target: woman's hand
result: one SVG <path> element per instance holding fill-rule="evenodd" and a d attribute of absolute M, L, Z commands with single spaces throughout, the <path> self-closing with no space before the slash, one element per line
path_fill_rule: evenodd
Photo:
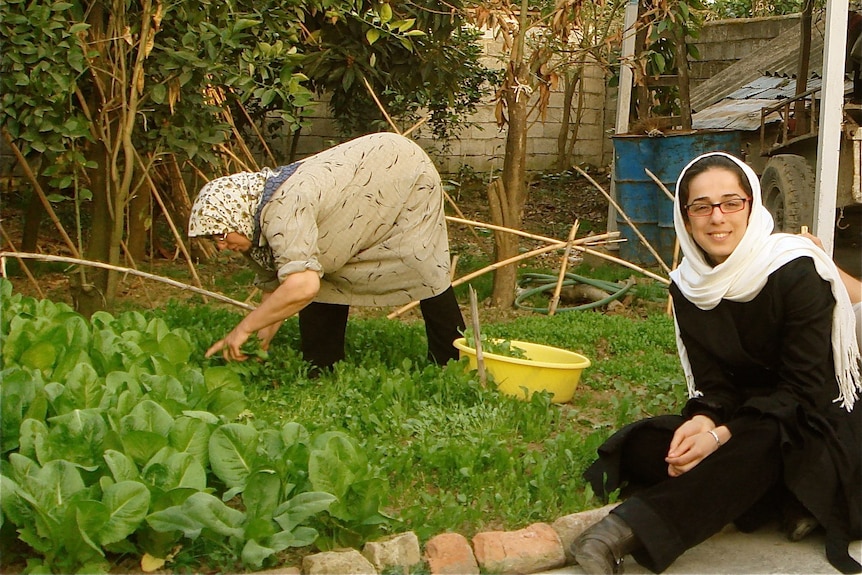
<path fill-rule="evenodd" d="M 730 438 L 730 431 L 724 426 L 717 428 L 711 419 L 702 415 L 697 415 L 682 424 L 674 433 L 667 456 L 665 459 L 668 464 L 668 474 L 672 477 L 677 477 L 690 470 L 715 451 L 724 443 Z"/>
<path fill-rule="evenodd" d="M 222 339 L 213 344 L 206 352 L 205 357 L 209 357 L 222 350 L 224 359 L 228 361 L 244 361 L 249 357 L 241 351 L 241 347 L 247 341 L 251 334 L 241 329 L 239 324 Z"/>
<path fill-rule="evenodd" d="M 258 338 L 260 341 L 261 349 L 265 351 L 269 351 L 269 345 L 279 329 L 283 322 L 280 321 L 261 329 L 257 333 Z"/>
<path fill-rule="evenodd" d="M 221 350 L 226 360 L 242 361 L 249 357 L 239 349 L 248 339 L 252 333 L 258 332 L 264 350 L 268 349 L 269 344 L 283 321 L 298 312 L 314 300 L 320 288 L 320 279 L 317 272 L 312 270 L 304 270 L 287 276 L 274 292 L 264 294 L 261 305 L 250 313 L 223 339 L 217 342 L 207 350 L 205 356 L 210 357 Z"/>

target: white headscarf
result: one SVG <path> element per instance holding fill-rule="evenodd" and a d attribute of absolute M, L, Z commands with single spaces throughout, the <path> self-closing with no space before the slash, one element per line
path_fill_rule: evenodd
<path fill-rule="evenodd" d="M 804 237 L 782 233 L 772 234 L 774 223 L 770 214 L 762 203 L 760 183 L 756 174 L 748 165 L 731 155 L 721 152 L 713 152 L 697 157 L 683 169 L 677 182 L 677 191 L 674 202 L 674 225 L 683 256 L 680 266 L 669 275 L 685 297 L 700 309 L 708 310 L 714 308 L 723 299 L 738 302 L 748 302 L 760 293 L 771 273 L 798 257 L 807 256 L 813 260 L 818 274 L 829 283 L 836 302 L 833 310 L 832 341 L 834 364 L 839 393 L 835 401 L 848 411 L 852 410 L 862 388 L 860 373 L 860 353 L 856 342 L 855 319 L 849 297 L 834 263 L 825 252 Z M 723 156 L 729 158 L 741 167 L 748 179 L 752 190 L 751 211 L 747 228 L 739 244 L 723 263 L 713 266 L 686 229 L 679 198 L 679 183 L 692 165 L 706 156 Z M 696 387 L 685 347 L 680 337 L 678 324 L 676 328 L 678 350 L 686 378 L 690 397 L 702 395 Z"/>

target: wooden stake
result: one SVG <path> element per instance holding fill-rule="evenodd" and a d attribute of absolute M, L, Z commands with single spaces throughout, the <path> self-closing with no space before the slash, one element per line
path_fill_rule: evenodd
<path fill-rule="evenodd" d="M 28 279 L 33 285 L 40 298 L 44 299 L 45 296 L 41 290 L 39 285 L 22 258 L 16 257 L 23 271 Z M 0 233 L 5 241 L 9 244 L 10 248 L 13 252 L 18 252 L 12 240 L 8 235 L 4 228 L 0 224 Z M 3 275 L 6 276 L 5 263 L 4 261 L 3 268 Z"/>
<path fill-rule="evenodd" d="M 569 255 L 571 254 L 572 246 L 573 242 L 579 226 L 579 220 L 576 220 L 570 231 L 562 259 L 556 286 L 550 304 L 548 313 L 549 317 L 554 315 L 559 303 L 561 289 L 565 278 Z"/>
<path fill-rule="evenodd" d="M 597 182 L 578 166 L 572 166 L 577 171 L 595 186 L 608 200 L 631 227 L 635 233 L 647 249 L 655 258 L 665 272 L 669 274 L 670 268 L 662 259 L 654 248 L 642 234 L 639 229 L 618 204 Z"/>
<path fill-rule="evenodd" d="M 202 284 L 190 255 L 185 245 L 183 236 L 180 235 L 164 203 L 158 190 L 149 173 L 148 168 L 144 163 L 139 154 L 135 150 L 135 155 L 141 167 L 153 194 L 163 212 L 177 243 L 177 247 L 181 250 L 185 258 L 191 274 L 195 281 L 197 287 L 202 288 Z"/>
<path fill-rule="evenodd" d="M 680 249 L 680 244 L 678 238 L 676 238 L 674 243 L 673 258 L 672 266 L 674 270 L 678 265 L 678 260 Z M 668 294 L 668 300 L 666 312 L 668 316 L 672 315 L 672 298 L 670 294 Z"/>
<path fill-rule="evenodd" d="M 417 122 L 411 127 L 402 134 L 405 137 L 417 129 L 429 120 L 431 116 L 426 116 Z"/>
<path fill-rule="evenodd" d="M 224 295 L 170 279 L 134 269 L 111 265 L 101 262 L 53 255 L 2 251 L 0 257 L 12 257 L 45 261 L 61 262 L 100 268 L 134 275 L 168 284 L 186 291 L 191 291 L 241 308 L 252 312 L 256 307 L 231 299 Z"/>
<path fill-rule="evenodd" d="M 476 354 L 478 372 L 480 384 L 484 387 L 486 384 L 486 377 L 484 361 L 481 338 L 477 299 L 476 293 L 471 284 L 469 290 L 471 309 L 471 316 L 474 338 L 474 346 Z"/>
<path fill-rule="evenodd" d="M 552 244 L 564 243 L 561 240 L 534 234 L 515 229 L 477 221 L 445 216 L 448 221 L 501 231 Z M 597 241 L 602 241 L 608 239 L 619 237 L 619 232 L 610 232 L 610 233 L 588 236 L 574 241 L 572 245 L 588 244 Z"/>
<path fill-rule="evenodd" d="M 469 274 L 452 282 L 452 286 L 456 287 L 469 280 L 504 266 L 532 257 L 558 249 L 565 248 L 566 243 L 562 242 L 555 243 L 493 264 Z M 607 260 L 639 272 L 666 285 L 671 282 L 667 279 L 625 260 L 579 245 L 577 240 L 571 245 L 573 249 Z M 388 319 L 392 319 L 412 309 L 418 305 L 420 301 L 414 301 L 386 315 Z"/>
<path fill-rule="evenodd" d="M 29 164 L 13 140 L 4 126 L 2 133 L 6 141 L 16 158 L 18 162 L 40 199 L 45 209 L 73 256 L 80 257 L 79 251 L 66 232 L 38 181 L 36 176 Z"/>
<path fill-rule="evenodd" d="M 673 203 L 675 199 L 674 196 L 668 189 L 660 179 L 656 176 L 648 169 L 644 168 L 645 173 L 655 182 L 668 198 Z"/>
<path fill-rule="evenodd" d="M 381 103 L 367 79 L 363 77 L 363 81 L 371 96 L 386 119 L 395 132 L 400 135 L 402 134 Z"/>
<path fill-rule="evenodd" d="M 452 286 L 456 287 L 474 278 L 504 266 L 513 264 L 524 259 L 565 247 L 565 243 L 558 242 L 552 245 L 543 247 L 490 265 L 466 275 L 452 282 Z M 388 314 L 387 318 L 392 319 L 417 306 L 420 301 L 414 301 Z"/>
<path fill-rule="evenodd" d="M 463 223 L 470 221 L 465 219 L 463 214 L 460 209 L 448 193 L 443 191 L 444 196 L 456 212 L 462 219 L 446 217 L 447 220 L 452 221 Z M 479 246 L 486 255 L 490 258 L 492 254 L 484 248 L 483 243 L 475 230 L 474 225 L 469 227 L 471 233 Z"/>

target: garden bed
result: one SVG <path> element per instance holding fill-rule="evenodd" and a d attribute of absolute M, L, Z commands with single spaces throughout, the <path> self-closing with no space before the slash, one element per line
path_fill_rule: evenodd
<path fill-rule="evenodd" d="M 303 472 L 314 479 L 304 490 L 337 493 L 344 505 L 310 515 L 303 524 L 317 531 L 316 549 L 358 545 L 387 533 L 413 531 L 423 540 L 450 529 L 467 535 L 490 529 L 518 529 L 537 521 L 546 521 L 599 505 L 581 480 L 581 472 L 594 456 L 596 446 L 615 428 L 636 418 L 678 408 L 685 390 L 676 357 L 672 322 L 664 313 L 665 292 L 647 282 L 635 287 L 622 310 L 612 314 L 600 309 L 547 316 L 519 310 L 480 309 L 484 335 L 528 341 L 576 351 L 592 359 L 570 403 L 555 404 L 547 394 L 535 393 L 529 402 L 499 394 L 491 381 L 485 388 L 460 362 L 441 369 L 426 362 L 423 326 L 413 313 L 396 322 L 384 317 L 389 310 L 357 310 L 348 326 L 346 360 L 333 372 L 311 380 L 298 353 L 298 325 L 288 320 L 276 336 L 268 361 L 227 364 L 217 358 L 203 359 L 203 352 L 217 335 L 227 332 L 241 317 L 241 311 L 138 278 L 123 279 L 121 309 L 134 311 L 98 318 L 104 332 L 109 324 L 127 340 L 154 337 L 156 342 L 138 344 L 170 357 L 170 364 L 136 358 L 146 370 L 234 374 L 244 395 L 242 410 L 210 431 L 224 435 L 239 425 L 260 434 L 300 427 L 308 433 L 307 453 L 294 459 L 310 466 Z M 564 237 L 576 216 L 598 229 L 607 204 L 589 196 L 589 187 L 537 187 L 526 210 L 527 230 L 553 237 Z M 213 537 L 183 538 L 169 567 L 174 571 L 238 571 L 251 568 L 240 560 L 241 538 L 230 542 Z M 238 259 L 224 255 L 197 268 L 206 287 L 243 301 L 250 295 L 250 276 Z M 207 471 L 207 487 L 237 513 L 246 513 L 247 501 L 230 493 L 232 476 L 221 468 Z M 40 287 L 55 301 L 66 301 L 66 270 L 46 265 L 37 275 Z M 486 221 L 480 187 L 454 195 L 466 217 Z M 188 272 L 181 262 L 159 260 L 142 264 L 141 269 L 183 281 Z M 450 226 L 453 251 L 482 253 L 471 232 Z M 131 572 L 139 562 L 140 549 L 110 554 L 114 572 Z M 3 572 L 20 572 L 24 567 L 21 544 L 3 550 Z M 292 564 L 312 547 L 289 547 L 265 559 L 264 564 Z M 4 347 L 5 366 L 42 361 L 42 355 Z M 582 263 L 575 271 L 596 274 L 613 281 L 630 276 L 629 270 L 607 266 L 595 270 Z M 31 295 L 35 289 L 23 278 L 13 278 L 14 292 Z M 310 469 L 313 457 L 326 459 L 331 478 Z M 529 269 L 552 270 L 558 263 L 558 256 L 545 262 L 530 262 Z M 5 202 L 4 222 L 20 221 Z M 59 336 L 41 323 L 46 340 Z M 115 348 L 93 346 L 98 357 Z M 58 244 L 47 241 L 41 248 L 50 253 Z M 126 365 L 130 359 L 115 358 L 112 365 Z M 136 536 L 127 540 L 141 546 L 143 539 Z M 80 336 L 85 325 L 73 320 Z M 3 532 L 14 528 L 7 520 Z M 574 195 L 581 203 L 567 201 Z"/>

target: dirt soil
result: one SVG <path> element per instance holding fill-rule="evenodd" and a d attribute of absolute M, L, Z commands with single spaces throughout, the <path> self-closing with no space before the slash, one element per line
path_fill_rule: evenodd
<path fill-rule="evenodd" d="M 602 194 L 587 180 L 575 174 L 533 176 L 525 209 L 523 230 L 535 234 L 565 240 L 574 221 L 580 219 L 578 238 L 593 232 L 602 234 L 606 228 L 608 203 Z M 26 261 L 27 266 L 34 272 L 35 284 L 21 272 L 19 263 L 11 259 L 6 261 L 8 275 L 16 292 L 71 304 L 69 277 L 74 269 L 64 264 Z M 241 257 L 228 253 L 221 253 L 213 260 L 194 263 L 204 289 L 228 295 L 235 300 L 255 302 L 258 294 L 250 284 L 250 277 L 242 281 L 245 268 Z M 189 266 L 178 250 L 164 218 L 156 218 L 155 229 L 160 249 L 135 266 L 124 260 L 120 265 L 188 284 L 193 284 Z M 194 295 L 164 283 L 127 275 L 121 279 L 116 311 L 159 308 L 171 299 L 185 300 Z M 483 222 L 491 222 L 485 192 L 486 182 L 469 178 L 455 185 L 451 180 L 447 185 L 452 202 L 447 203 L 447 215 Z M 24 215 L 22 195 L 6 191 L 0 206 L 0 219 L 5 234 L 2 242 L 3 250 L 14 251 L 10 245 L 21 246 Z M 487 254 L 493 253 L 493 236 L 486 231 L 478 234 L 472 226 L 449 223 L 449 234 L 453 252 Z M 36 252 L 44 254 L 72 256 L 55 227 L 46 216 L 42 222 Z M 74 239 L 74 217 L 68 201 L 55 206 L 62 224 Z M 607 190 L 610 186 L 607 172 L 593 172 L 592 176 Z M 557 254 L 546 261 L 549 271 L 559 266 Z M 541 243 L 525 240 L 523 247 L 529 249 L 540 247 Z M 228 278 L 239 277 L 232 285 Z M 539 260 L 530 264 L 542 267 Z"/>

